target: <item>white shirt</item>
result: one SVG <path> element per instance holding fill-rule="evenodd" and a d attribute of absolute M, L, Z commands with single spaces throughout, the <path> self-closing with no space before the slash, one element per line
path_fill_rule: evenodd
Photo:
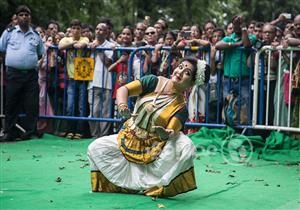
<path fill-rule="evenodd" d="M 141 78 L 142 71 L 141 71 L 143 68 L 143 66 L 141 66 L 141 61 L 140 57 L 134 56 L 133 67 L 132 66 L 133 70 L 134 80 L 137 80 Z"/>
<path fill-rule="evenodd" d="M 94 53 L 92 53 L 91 57 L 95 59 L 95 66 L 94 71 L 93 80 L 89 82 L 88 89 L 90 89 L 93 87 L 103 88 L 107 89 L 112 90 L 113 86 L 112 81 L 112 73 L 110 72 L 108 72 L 108 68 L 103 64 L 103 51 L 97 51 Z M 111 48 L 113 45 L 112 43 L 106 40 L 105 40 L 103 44 L 102 44 L 97 47 Z M 105 50 L 104 53 L 106 58 L 112 59 L 113 55 L 113 51 L 109 50 Z"/>

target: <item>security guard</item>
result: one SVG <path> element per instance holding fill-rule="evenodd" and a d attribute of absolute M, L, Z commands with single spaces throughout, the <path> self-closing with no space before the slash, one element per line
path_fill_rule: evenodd
<path fill-rule="evenodd" d="M 38 61 L 45 52 L 42 41 L 38 33 L 30 26 L 31 20 L 31 11 L 27 6 L 23 5 L 17 8 L 16 13 L 18 21 L 18 25 L 17 26 L 6 29 L 3 33 L 0 39 L 0 51 L 5 53 L 5 63 L 7 67 L 7 80 L 5 114 L 5 134 L 1 141 L 14 141 L 17 137 L 21 137 L 23 140 L 28 139 L 37 134 L 37 130 L 36 130 L 39 111 L 39 96 L 38 73 L 37 69 Z M 22 125 L 26 132 L 19 136 L 17 134 L 17 130 L 15 126 L 21 109 L 25 111 L 26 116 Z"/>

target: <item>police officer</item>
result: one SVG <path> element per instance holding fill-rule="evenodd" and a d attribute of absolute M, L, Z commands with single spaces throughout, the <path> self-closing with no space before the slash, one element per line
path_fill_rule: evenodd
<path fill-rule="evenodd" d="M 0 51 L 5 53 L 5 63 L 7 67 L 7 80 L 5 114 L 5 134 L 1 141 L 13 141 L 20 137 L 24 140 L 38 134 L 36 129 L 39 111 L 39 96 L 38 73 L 37 69 L 38 61 L 45 52 L 42 41 L 38 33 L 30 26 L 31 20 L 31 11 L 27 6 L 23 5 L 17 8 L 16 13 L 18 21 L 18 25 L 9 28 L 4 31 L 0 39 Z M 16 126 L 17 120 L 21 109 L 25 112 L 24 124 L 21 126 L 27 131 L 20 136 L 18 136 Z"/>

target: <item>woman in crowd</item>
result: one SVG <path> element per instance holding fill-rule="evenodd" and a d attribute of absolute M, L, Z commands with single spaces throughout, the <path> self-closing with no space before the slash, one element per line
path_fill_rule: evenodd
<path fill-rule="evenodd" d="M 114 55 L 117 57 L 117 61 L 110 66 L 108 70 L 111 71 L 113 71 L 117 73 L 117 78 L 114 90 L 113 96 L 114 100 L 116 96 L 116 90 L 127 82 L 128 72 L 128 66 L 129 52 L 124 51 L 120 52 L 119 50 L 118 54 Z M 133 37 L 133 31 L 131 27 L 127 26 L 125 26 L 122 31 L 121 36 L 122 44 L 121 42 L 121 47 L 132 47 Z"/>
<path fill-rule="evenodd" d="M 177 46 L 179 48 L 187 46 L 209 46 L 209 41 L 205 40 L 202 39 L 202 32 L 201 27 L 197 24 L 195 24 L 191 26 L 191 31 L 178 33 L 180 34 L 178 38 L 180 41 Z M 178 43 L 178 40 L 177 41 Z"/>
<path fill-rule="evenodd" d="M 54 115 L 51 103 L 48 92 L 48 89 L 51 84 L 47 84 L 47 80 L 49 76 L 46 71 L 50 72 L 51 64 L 53 64 L 55 59 L 56 55 L 54 51 L 48 50 L 49 47 L 54 45 L 53 37 L 49 36 L 44 44 L 45 50 L 46 52 L 42 59 L 39 62 L 39 77 L 38 81 L 40 90 L 39 93 L 39 114 L 42 115 L 52 116 Z M 37 127 L 38 130 L 43 132 L 47 131 L 48 132 L 52 130 L 51 125 L 48 120 L 42 119 L 41 118 L 38 122 Z"/>
<path fill-rule="evenodd" d="M 234 33 L 233 24 L 232 22 L 231 22 L 227 24 L 226 29 L 226 36 L 230 36 Z"/>
<path fill-rule="evenodd" d="M 116 78 L 114 86 L 113 95 L 113 100 L 117 99 L 116 98 L 116 95 L 117 89 L 126 84 L 128 80 L 128 61 L 130 53 L 129 51 L 117 51 L 114 55 L 116 62 L 109 66 L 108 71 L 117 73 L 116 74 Z M 121 36 L 121 47 L 132 47 L 133 37 L 133 29 L 129 26 L 125 26 L 122 31 Z M 115 103 L 114 116 L 116 119 L 117 117 L 117 108 Z M 118 129 L 118 125 L 116 123 L 114 126 L 114 131 L 115 133 Z"/>
<path fill-rule="evenodd" d="M 186 107 L 185 92 L 189 90 L 194 84 L 201 85 L 208 81 L 209 77 L 209 67 L 205 61 L 197 60 L 193 58 L 185 58 L 181 63 L 174 71 L 171 79 L 159 76 L 149 75 L 134 81 L 120 88 L 117 93 L 118 110 L 123 117 L 128 119 L 118 134 L 99 138 L 89 145 L 88 152 L 91 168 L 92 192 L 111 192 L 142 193 L 148 196 L 152 196 L 169 197 L 192 190 L 196 188 L 195 178 L 193 164 L 193 160 L 195 153 L 195 148 L 190 139 L 181 132 L 188 114 Z M 132 115 L 127 105 L 128 96 L 138 96 L 138 98 Z"/>
<path fill-rule="evenodd" d="M 207 40 L 211 42 L 212 41 L 213 31 L 217 26 L 215 22 L 212 20 L 207 20 L 204 25 L 204 35 L 203 39 Z"/>
<path fill-rule="evenodd" d="M 176 35 L 171 31 L 170 31 L 166 33 L 163 38 L 164 42 L 163 44 L 158 44 L 156 45 L 151 58 L 151 61 L 154 65 L 159 64 L 158 67 L 158 71 L 155 73 L 158 75 L 167 77 L 171 74 L 173 70 L 169 64 L 172 64 L 175 58 L 172 57 L 171 52 L 170 50 L 161 50 L 163 46 L 164 47 L 171 47 L 176 39 Z"/>

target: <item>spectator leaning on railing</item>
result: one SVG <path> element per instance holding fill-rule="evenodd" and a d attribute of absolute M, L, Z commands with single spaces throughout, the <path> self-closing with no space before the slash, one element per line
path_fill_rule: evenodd
<path fill-rule="evenodd" d="M 136 45 L 137 41 L 138 42 L 144 41 L 144 37 L 146 28 L 145 24 L 141 22 L 139 22 L 135 24 L 134 33 L 134 43 L 132 44 Z"/>
<path fill-rule="evenodd" d="M 279 66 L 279 72 L 281 80 L 277 80 L 274 101 L 274 106 L 275 108 L 279 107 L 279 110 L 276 110 L 276 114 L 274 117 L 274 125 L 284 126 L 288 126 L 288 119 L 290 119 L 291 125 L 293 127 L 299 127 L 299 88 L 295 87 L 300 84 L 296 81 L 299 80 L 299 69 L 297 69 L 297 65 L 300 65 L 300 56 L 299 52 L 295 51 L 292 54 L 288 53 L 282 53 L 283 56 L 281 60 L 281 66 Z M 283 47 L 300 47 L 300 15 L 297 15 L 294 19 L 293 26 L 288 25 L 285 27 L 289 27 L 289 32 L 282 41 Z M 289 80 L 291 80 L 291 89 L 284 84 L 285 75 L 285 70 L 289 76 L 290 72 L 292 77 L 287 76 L 289 77 L 287 86 L 289 86 Z M 278 98 L 284 98 L 287 97 L 287 100 L 275 100 Z M 289 107 L 288 105 L 291 105 L 290 116 L 288 111 Z M 287 71 L 292 67 L 292 72 Z M 291 66 L 291 59 L 293 60 L 293 65 Z M 291 97 L 291 100 L 288 98 Z"/>
<path fill-rule="evenodd" d="M 94 71 L 93 80 L 89 82 L 88 89 L 88 100 L 90 107 L 90 117 L 99 118 L 109 118 L 110 114 L 112 90 L 113 85 L 112 82 L 112 73 L 108 71 L 108 68 L 111 64 L 113 55 L 112 51 L 106 50 L 108 51 L 99 51 L 92 52 L 92 56 L 95 60 L 95 64 Z M 104 23 L 100 23 L 96 26 L 95 33 L 95 40 L 90 44 L 90 48 L 94 51 L 97 47 L 110 48 L 114 45 L 106 39 L 108 32 L 108 26 Z M 89 121 L 90 131 L 92 136 L 97 138 L 105 135 L 109 135 L 111 131 L 111 123 L 107 122 L 101 122 Z"/>
<path fill-rule="evenodd" d="M 245 25 L 243 24 L 243 20 L 241 16 L 235 16 L 232 21 L 234 28 L 234 33 L 230 36 L 225 37 L 215 45 L 215 48 L 219 50 L 224 50 L 224 67 L 223 90 L 223 97 L 227 97 L 227 96 L 232 89 L 238 94 L 240 94 L 242 100 L 240 105 L 245 107 L 245 111 L 248 111 L 245 106 L 248 104 L 249 92 L 249 79 L 250 71 L 247 65 L 247 58 L 249 54 L 243 50 L 241 57 L 241 50 L 237 47 L 243 47 L 247 48 L 251 47 L 256 40 L 256 37 L 253 35 L 248 35 L 247 29 Z M 242 80 L 241 83 L 241 93 L 238 93 L 239 80 L 240 76 Z M 243 111 L 244 116 L 248 116 L 248 114 Z"/>
<path fill-rule="evenodd" d="M 88 45 L 89 41 L 87 37 L 81 37 L 81 20 L 75 19 L 70 22 L 71 32 L 72 36 L 63 38 L 59 43 L 59 50 L 67 50 L 67 62 L 66 60 L 67 70 L 69 78 L 67 90 L 67 116 L 73 116 L 77 114 L 82 117 L 84 116 L 84 103 L 86 100 L 86 81 L 74 81 L 74 74 L 75 68 L 74 64 L 75 60 L 75 57 L 83 55 L 83 49 Z M 82 137 L 84 130 L 84 126 L 83 121 L 70 121 L 69 126 L 66 131 L 67 133 L 66 137 L 70 139 L 79 139 Z"/>
<path fill-rule="evenodd" d="M 274 101 L 275 87 L 277 78 L 278 60 L 277 55 L 278 55 L 276 51 L 272 51 L 270 55 L 270 63 L 268 62 L 268 58 L 269 54 L 264 52 L 261 54 L 261 58 L 263 58 L 263 62 L 259 62 L 258 67 L 259 65 L 259 84 L 261 84 L 262 75 L 264 78 L 263 86 L 258 89 L 260 90 L 264 90 L 264 95 L 260 96 L 261 91 L 259 91 L 259 100 L 263 99 L 264 103 L 262 104 L 267 104 L 267 94 L 266 89 L 267 91 L 267 86 L 269 86 L 269 93 L 268 91 L 269 97 L 268 116 L 268 120 L 264 119 L 262 123 L 268 122 L 268 125 L 273 125 L 274 111 Z M 270 23 L 266 23 L 262 28 L 262 39 L 261 44 L 258 49 L 258 50 L 262 47 L 266 45 L 272 46 L 276 47 L 275 46 L 279 45 L 279 43 L 275 41 L 276 33 L 276 27 Z M 252 62 L 252 66 L 254 66 L 254 60 L 253 58 L 252 60 L 250 55 L 248 58 L 248 65 L 250 68 L 250 62 Z M 265 113 L 266 111 L 265 107 L 259 107 L 260 112 Z M 261 71 L 264 69 L 264 72 Z M 269 73 L 268 69 L 270 69 Z"/>
<path fill-rule="evenodd" d="M 300 15 L 298 15 L 294 18 L 294 22 L 293 25 L 294 29 L 291 33 L 291 34 L 287 36 L 285 41 L 284 44 L 286 46 L 300 46 Z"/>

